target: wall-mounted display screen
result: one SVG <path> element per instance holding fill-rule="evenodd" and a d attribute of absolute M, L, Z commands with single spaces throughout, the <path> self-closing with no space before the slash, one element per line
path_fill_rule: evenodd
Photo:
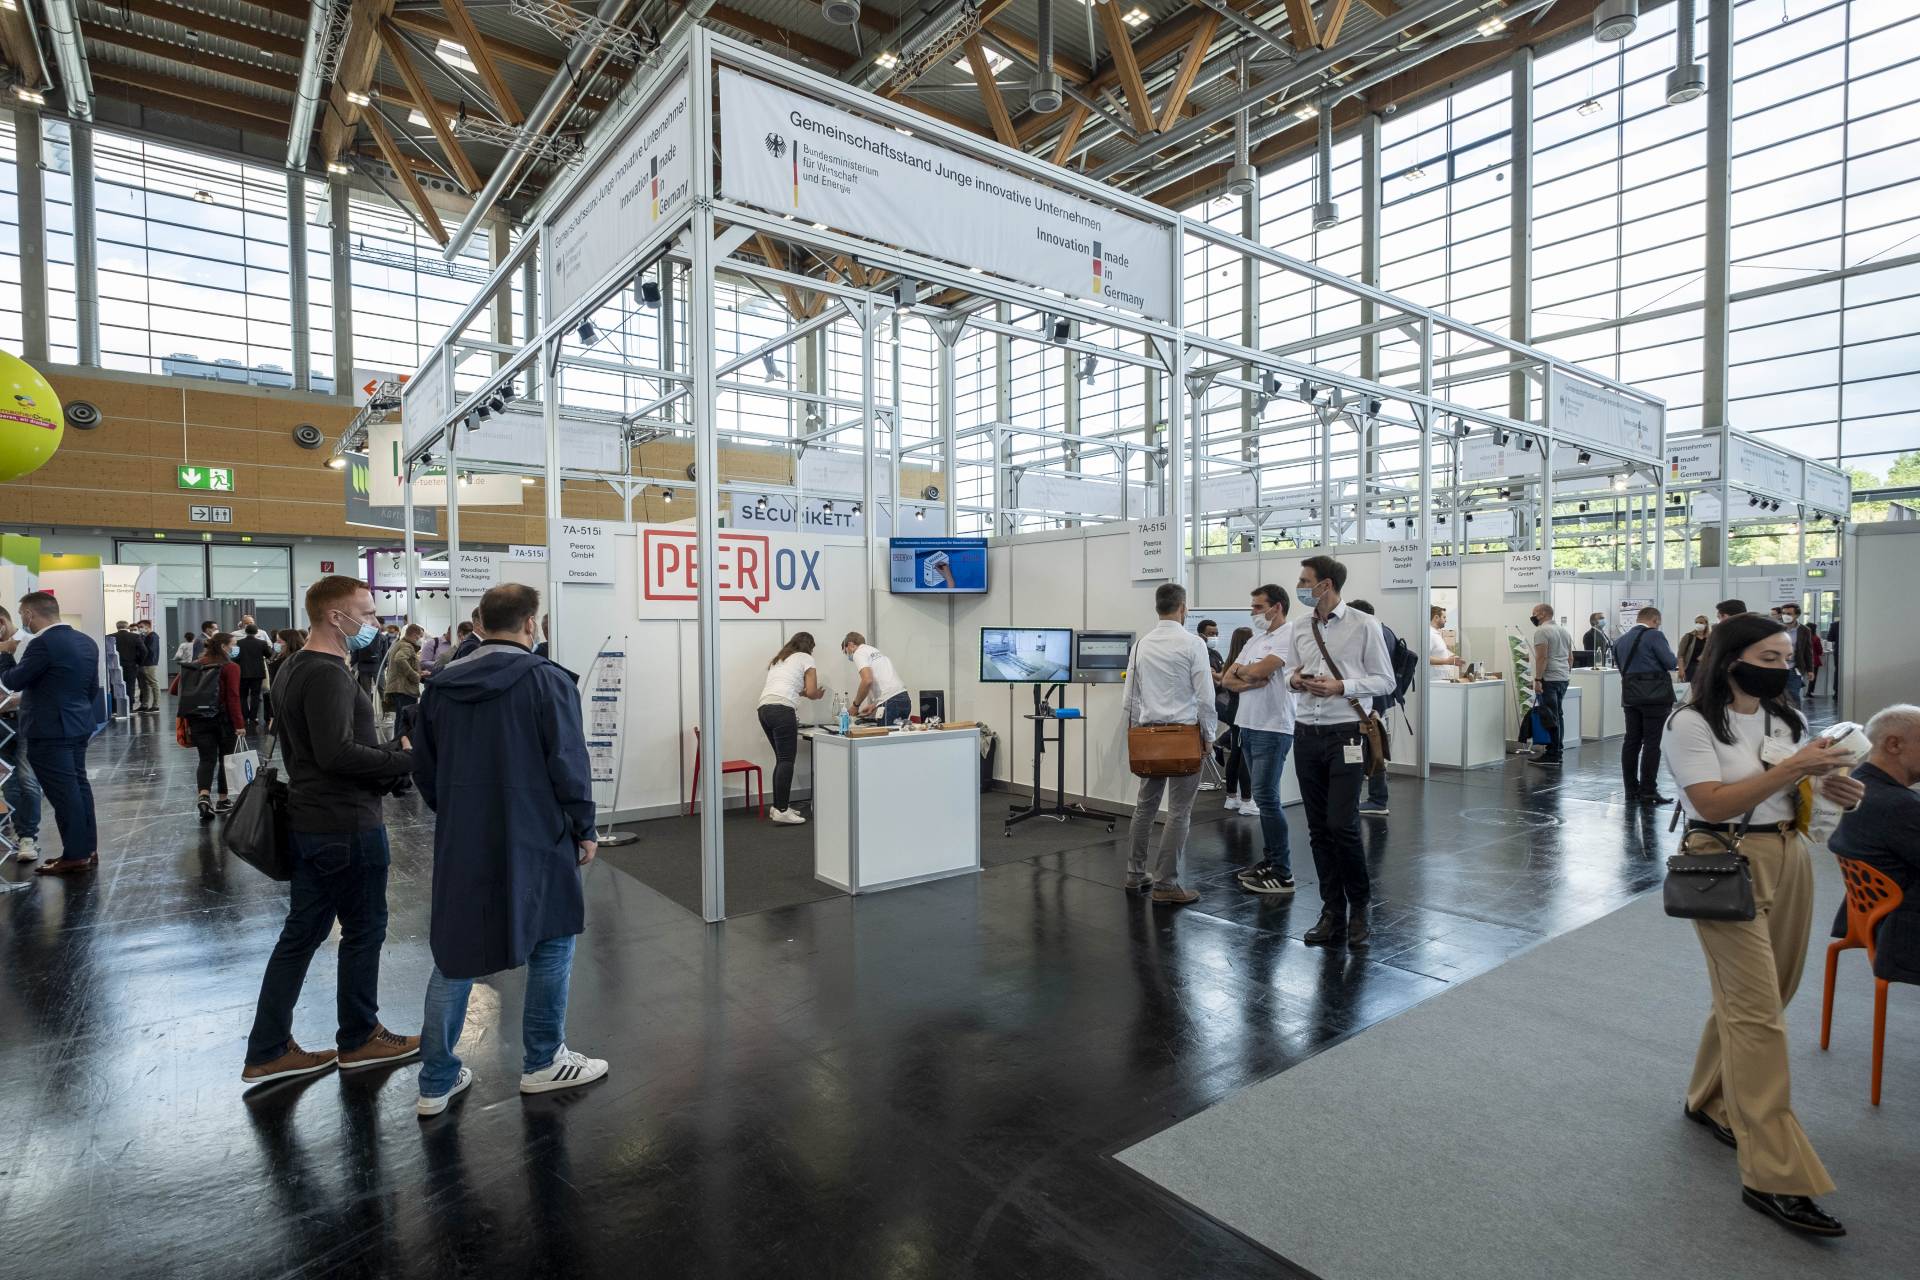
<path fill-rule="evenodd" d="M 972 538 L 931 538 L 890 538 L 890 592 L 900 594 L 958 594 L 987 592 L 987 540 Z"/>
<path fill-rule="evenodd" d="M 1081 631 L 1076 633 L 1074 649 L 1074 680 L 1081 683 L 1119 683 L 1124 681 L 1132 652 L 1134 632 Z"/>
<path fill-rule="evenodd" d="M 991 683 L 1065 683 L 1071 679 L 1071 658 L 1074 633 L 1068 629 L 1042 629 L 983 627 L 981 631 L 980 680 Z"/>

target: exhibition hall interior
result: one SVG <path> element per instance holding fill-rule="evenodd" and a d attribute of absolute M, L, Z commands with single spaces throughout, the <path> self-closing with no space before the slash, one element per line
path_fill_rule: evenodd
<path fill-rule="evenodd" d="M 0 0 L 0 1135 L 0 1231 L 19 1274 L 260 1277 L 850 1277 L 1705 1280 L 1899 1276 L 1920 1256 L 1920 611 L 1920 8 L 1876 0 Z"/>

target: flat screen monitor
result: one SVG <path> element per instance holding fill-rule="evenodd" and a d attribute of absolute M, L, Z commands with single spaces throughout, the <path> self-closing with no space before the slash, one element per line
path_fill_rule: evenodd
<path fill-rule="evenodd" d="M 988 560 L 987 541 L 982 538 L 895 538 L 889 540 L 889 591 L 898 594 L 984 594 L 988 588 Z"/>
<path fill-rule="evenodd" d="M 1074 633 L 1069 629 L 1046 629 L 983 627 L 981 631 L 980 680 L 986 683 L 1065 683 L 1071 680 L 1071 658 Z"/>
<path fill-rule="evenodd" d="M 1074 680 L 1081 683 L 1119 683 L 1124 682 L 1132 651 L 1135 633 L 1111 631 L 1080 631 L 1075 634 L 1074 657 Z"/>

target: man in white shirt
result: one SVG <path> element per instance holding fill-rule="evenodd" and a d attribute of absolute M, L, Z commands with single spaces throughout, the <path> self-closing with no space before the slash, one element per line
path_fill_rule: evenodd
<path fill-rule="evenodd" d="M 1322 554 L 1304 560 L 1296 591 L 1298 601 L 1313 611 L 1291 625 L 1287 650 L 1288 684 L 1296 693 L 1295 761 L 1323 903 L 1321 917 L 1302 939 L 1310 945 L 1329 945 L 1344 940 L 1353 948 L 1364 947 L 1370 942 L 1370 879 L 1360 836 L 1358 806 L 1366 778 L 1366 741 L 1361 725 L 1363 707 L 1395 690 L 1395 678 L 1378 619 L 1344 605 L 1339 595 L 1348 575 L 1345 565 Z"/>
<path fill-rule="evenodd" d="M 1294 696 L 1286 684 L 1289 600 L 1278 585 L 1266 584 L 1251 592 L 1252 636 L 1222 678 L 1224 686 L 1240 695 L 1234 719 L 1246 754 L 1263 844 L 1262 862 L 1238 874 L 1238 883 L 1248 892 L 1286 897 L 1296 891 L 1290 868 L 1289 832 L 1280 797 L 1281 774 L 1294 741 Z"/>
<path fill-rule="evenodd" d="M 1127 679 L 1124 703 L 1129 727 L 1148 725 L 1197 725 L 1203 751 L 1213 743 L 1218 727 L 1211 668 L 1205 643 L 1185 628 L 1187 593 L 1183 587 L 1168 582 L 1157 589 L 1155 604 L 1159 622 L 1138 641 Z M 1196 901 L 1199 895 L 1181 886 L 1179 877 L 1201 775 L 1198 770 L 1187 776 L 1142 778 L 1132 822 L 1126 884 L 1128 891 L 1148 891 L 1156 904 L 1183 905 Z M 1146 868 L 1147 849 L 1163 794 L 1168 798 L 1169 814 L 1150 876 Z"/>
<path fill-rule="evenodd" d="M 862 633 L 850 631 L 843 640 L 842 651 L 859 671 L 859 684 L 851 703 L 854 715 L 869 716 L 889 725 L 906 722 L 912 716 L 911 699 L 891 660 L 866 641 Z"/>
<path fill-rule="evenodd" d="M 1451 652 L 1443 635 L 1446 622 L 1446 612 L 1443 606 L 1431 606 L 1430 614 L 1429 664 L 1437 667 L 1458 669 L 1466 664 L 1463 659 Z M 1454 670 L 1442 674 L 1449 680 L 1456 678 Z"/>

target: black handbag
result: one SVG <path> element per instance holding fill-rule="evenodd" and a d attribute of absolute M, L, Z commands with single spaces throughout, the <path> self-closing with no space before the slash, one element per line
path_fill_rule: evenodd
<path fill-rule="evenodd" d="M 1738 833 L 1702 830 L 1697 833 L 1712 837 L 1723 847 L 1707 852 L 1682 852 L 1669 858 L 1663 896 L 1665 913 L 1674 918 L 1728 922 L 1753 921 L 1757 914 L 1750 863 L 1738 846 L 1745 833 L 1744 822 Z"/>
<path fill-rule="evenodd" d="M 1665 672 L 1632 672 L 1628 671 L 1649 629 L 1643 628 L 1641 636 L 1636 637 L 1622 665 L 1622 705 L 1631 708 L 1671 705 L 1675 700 L 1675 692 L 1671 676 Z"/>
<path fill-rule="evenodd" d="M 230 852 L 272 880 L 283 882 L 290 881 L 293 873 L 293 858 L 289 840 L 287 811 L 289 787 L 270 764 L 278 736 L 270 739 L 266 756 L 255 776 L 241 792 L 225 824 L 224 839 Z"/>

